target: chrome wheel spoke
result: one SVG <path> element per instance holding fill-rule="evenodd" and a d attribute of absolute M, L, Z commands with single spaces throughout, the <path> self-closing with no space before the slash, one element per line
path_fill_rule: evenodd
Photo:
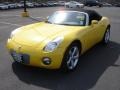
<path fill-rule="evenodd" d="M 77 48 L 75 46 L 74 49 L 72 53 L 72 56 L 74 56 L 77 50 Z"/>
<path fill-rule="evenodd" d="M 68 66 L 71 70 L 73 67 L 73 60 L 70 59 L 67 63 Z"/>
<path fill-rule="evenodd" d="M 79 58 L 79 53 L 77 53 L 77 55 L 72 58 L 77 59 Z"/>
<path fill-rule="evenodd" d="M 74 68 L 74 60 L 72 58 L 71 63 L 71 69 Z"/>
<path fill-rule="evenodd" d="M 74 46 L 76 47 L 72 47 L 68 53 L 69 54 L 68 57 L 69 55 L 67 63 L 68 68 L 72 70 L 73 69 L 75 68 L 78 62 L 79 58 L 79 51 L 78 47 Z"/>
<path fill-rule="evenodd" d="M 69 65 L 71 61 L 71 57 L 69 57 L 69 61 L 68 59 L 67 63 Z"/>
<path fill-rule="evenodd" d="M 72 51 L 70 49 L 69 54 L 71 57 L 72 55 Z"/>
<path fill-rule="evenodd" d="M 105 43 L 107 43 L 108 42 L 110 37 L 110 33 L 109 30 L 108 30 L 105 35 Z"/>

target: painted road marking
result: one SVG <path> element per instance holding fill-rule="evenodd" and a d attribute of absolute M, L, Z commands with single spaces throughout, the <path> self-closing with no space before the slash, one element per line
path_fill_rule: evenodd
<path fill-rule="evenodd" d="M 15 26 L 21 26 L 23 25 L 17 24 L 16 24 L 5 22 L 0 22 L 1 24 L 5 24 Z"/>
<path fill-rule="evenodd" d="M 8 15 L 0 14 L 0 17 L 12 17 L 17 16 L 15 17 L 20 17 L 20 15 Z"/>

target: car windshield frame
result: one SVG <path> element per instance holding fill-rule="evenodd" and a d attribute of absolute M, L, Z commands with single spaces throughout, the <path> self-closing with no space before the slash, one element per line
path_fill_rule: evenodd
<path fill-rule="evenodd" d="M 88 14 L 84 12 L 74 11 L 57 11 L 51 15 L 47 20 L 46 22 L 52 24 L 63 25 L 76 26 L 87 26 L 89 23 L 89 18 Z M 53 21 L 50 19 L 55 17 L 55 14 L 60 14 L 61 12 L 65 12 L 63 13 L 70 14 L 68 13 L 73 14 L 71 13 L 75 14 L 76 12 L 76 16 L 75 19 L 78 20 L 76 18 L 77 16 L 79 20 L 79 17 L 81 20 L 82 14 L 84 17 L 84 21 L 82 21 L 80 20 L 79 25 L 77 21 L 76 22 L 67 22 L 65 23 L 64 21 L 57 23 L 56 22 L 54 19 Z M 65 16 L 68 18 L 65 18 L 69 20 L 70 19 L 66 16 L 68 15 Z M 79 16 L 80 14 L 81 16 L 81 17 Z M 77 15 L 78 13 L 78 16 Z M 64 20 L 64 19 L 63 18 L 63 20 Z M 82 23 L 83 23 L 83 24 L 82 25 Z"/>

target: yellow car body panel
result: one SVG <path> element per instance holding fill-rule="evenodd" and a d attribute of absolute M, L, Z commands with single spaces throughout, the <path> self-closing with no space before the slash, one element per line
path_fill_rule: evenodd
<path fill-rule="evenodd" d="M 22 53 L 27 54 L 30 56 L 30 63 L 26 65 L 28 65 L 35 66 L 43 68 L 53 69 L 57 69 L 60 68 L 65 52 L 68 46 L 75 40 L 79 40 L 81 44 L 81 54 L 83 54 L 83 53 L 94 45 L 102 40 L 107 27 L 109 24 L 108 18 L 104 17 L 98 22 L 99 23 L 95 25 L 83 26 L 71 26 L 59 25 L 51 24 L 43 22 L 33 24 L 21 27 L 20 29 L 19 27 L 19 32 L 15 33 L 15 35 L 8 39 L 7 46 L 9 52 L 14 51 L 18 53 Z M 44 51 L 44 47 L 51 41 L 57 37 L 58 37 L 63 35 L 64 39 L 60 45 L 52 52 L 48 52 Z M 52 61 L 50 65 L 45 65 L 42 61 L 44 57 L 49 57 L 51 60 Z"/>

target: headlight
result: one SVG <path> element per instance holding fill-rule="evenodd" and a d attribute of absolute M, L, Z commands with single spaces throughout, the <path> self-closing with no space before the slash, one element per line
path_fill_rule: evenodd
<path fill-rule="evenodd" d="M 64 37 L 58 37 L 56 38 L 52 41 L 47 44 L 44 48 L 44 51 L 49 52 L 55 51 L 53 50 L 58 47 L 62 41 L 63 41 Z"/>
<path fill-rule="evenodd" d="M 16 29 L 12 31 L 10 35 L 10 39 L 17 33 L 21 30 L 20 29 Z"/>

